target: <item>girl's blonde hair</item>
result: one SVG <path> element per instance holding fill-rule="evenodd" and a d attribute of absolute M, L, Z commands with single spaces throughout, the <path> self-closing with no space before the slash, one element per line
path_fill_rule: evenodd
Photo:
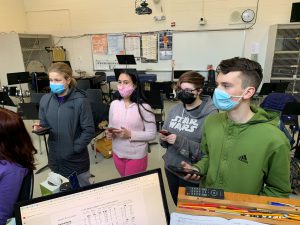
<path fill-rule="evenodd" d="M 58 63 L 54 63 L 49 67 L 48 71 L 48 75 L 51 72 L 56 72 L 63 75 L 66 80 L 70 79 L 71 80 L 69 86 L 73 88 L 74 87 L 76 87 L 76 81 L 72 74 L 73 74 L 73 72 L 71 68 L 68 64 L 61 62 L 56 62 Z"/>

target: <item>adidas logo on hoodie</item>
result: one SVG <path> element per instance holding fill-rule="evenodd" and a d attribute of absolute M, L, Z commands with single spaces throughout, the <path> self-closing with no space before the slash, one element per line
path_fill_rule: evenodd
<path fill-rule="evenodd" d="M 249 164 L 248 163 L 247 156 L 245 155 L 241 155 L 238 159 L 242 162 Z"/>

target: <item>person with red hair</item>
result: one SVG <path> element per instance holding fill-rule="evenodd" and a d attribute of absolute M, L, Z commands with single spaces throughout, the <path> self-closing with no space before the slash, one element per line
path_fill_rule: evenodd
<path fill-rule="evenodd" d="M 14 205 L 17 201 L 23 180 L 29 171 L 35 169 L 34 159 L 33 155 L 37 152 L 32 143 L 31 138 L 28 133 L 21 118 L 16 113 L 6 109 L 0 108 L 0 225 L 5 225 L 8 218 L 12 217 Z"/>

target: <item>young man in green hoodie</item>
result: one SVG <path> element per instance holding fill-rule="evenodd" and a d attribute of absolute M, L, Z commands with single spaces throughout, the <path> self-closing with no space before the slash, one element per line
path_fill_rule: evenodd
<path fill-rule="evenodd" d="M 290 155 L 289 157 L 290 146 L 288 141 L 284 134 L 277 128 L 279 117 L 277 113 L 268 113 L 261 108 L 250 105 L 251 98 L 255 93 L 262 79 L 262 69 L 259 63 L 252 61 L 248 59 L 235 57 L 231 59 L 223 60 L 218 67 L 217 86 L 214 93 L 213 102 L 218 109 L 225 112 L 208 116 L 204 123 L 201 148 L 205 155 L 202 159 L 192 166 L 186 162 L 181 162 L 183 169 L 197 169 L 203 176 L 203 180 L 202 185 L 206 187 L 217 188 L 223 189 L 228 192 L 232 192 L 261 195 L 280 197 L 288 197 L 291 191 L 289 177 L 290 179 Z M 188 174 L 185 179 L 199 180 L 200 176 Z"/>

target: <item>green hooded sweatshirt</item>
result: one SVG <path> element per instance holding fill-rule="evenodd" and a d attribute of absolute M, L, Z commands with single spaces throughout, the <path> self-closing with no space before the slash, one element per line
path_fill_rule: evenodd
<path fill-rule="evenodd" d="M 235 123 L 229 119 L 227 113 L 221 113 L 208 116 L 204 123 L 201 148 L 206 155 L 195 165 L 200 171 L 204 175 L 202 184 L 206 187 L 219 188 L 223 189 L 228 192 L 262 195 L 280 197 L 288 197 L 291 191 L 290 184 L 290 145 L 283 132 L 279 130 L 277 126 L 279 120 L 278 113 L 274 112 L 265 112 L 262 108 L 251 106 L 251 109 L 255 114 L 248 122 L 240 124 Z"/>

